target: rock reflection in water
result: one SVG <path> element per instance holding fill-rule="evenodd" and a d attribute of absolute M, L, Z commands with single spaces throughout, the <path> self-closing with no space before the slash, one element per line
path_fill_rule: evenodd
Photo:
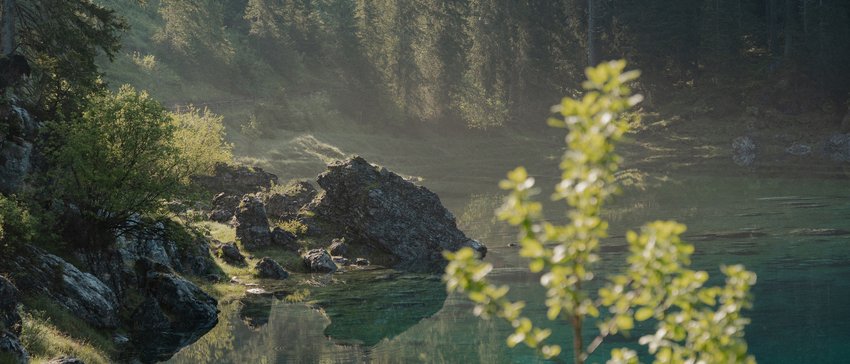
<path fill-rule="evenodd" d="M 391 339 L 416 324 L 424 318 L 431 316 L 441 309 L 447 296 L 445 287 L 438 276 L 403 275 L 378 271 L 373 273 L 359 275 L 348 280 L 345 284 L 333 287 L 316 295 L 316 305 L 322 309 L 331 321 L 330 325 L 324 330 L 324 334 L 339 344 L 373 346 L 384 339 Z"/>
<path fill-rule="evenodd" d="M 309 304 L 290 303 L 273 296 L 254 296 L 221 303 L 220 324 L 195 343 L 176 354 L 169 362 L 174 363 L 353 363 L 374 361 L 376 353 L 373 346 L 390 341 L 440 310 L 446 300 L 446 291 L 438 276 L 403 274 L 390 270 L 372 270 L 335 275 L 335 282 L 323 287 L 310 287 Z M 392 355 L 397 359 L 400 352 Z"/>

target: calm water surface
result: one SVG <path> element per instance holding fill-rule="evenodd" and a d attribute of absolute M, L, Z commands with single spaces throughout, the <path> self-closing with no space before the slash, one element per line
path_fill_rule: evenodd
<path fill-rule="evenodd" d="M 727 171 L 694 173 L 695 168 L 635 174 L 638 185 L 626 188 L 608 210 L 612 237 L 603 243 L 601 263 L 595 268 L 603 275 L 620 270 L 625 249 L 623 233 L 653 219 L 676 219 L 688 225 L 687 240 L 697 246 L 693 265 L 718 277 L 720 263 L 741 263 L 758 274 L 751 324 L 746 331 L 752 354 L 762 363 L 844 363 L 850 355 L 850 250 L 850 191 L 844 178 L 758 177 L 751 171 L 737 169 L 730 160 Z M 330 278 L 317 276 L 307 304 L 287 302 L 273 298 L 221 302 L 221 323 L 204 338 L 172 357 L 171 363 L 542 363 L 528 349 L 505 349 L 504 340 L 511 330 L 505 323 L 479 320 L 471 314 L 471 305 L 457 295 L 447 296 L 439 277 L 396 273 L 390 269 L 337 274 Z M 474 164 L 446 159 L 424 163 L 407 163 L 403 160 L 374 160 L 400 172 L 424 177 L 423 184 L 439 194 L 444 204 L 457 215 L 461 228 L 490 247 L 487 259 L 497 267 L 491 275 L 493 281 L 511 284 L 513 298 L 528 300 L 528 314 L 544 323 L 544 311 L 537 276 L 528 272 L 516 249 L 506 246 L 515 240 L 515 231 L 492 220 L 502 195 L 494 186 L 500 176 L 515 165 L 531 163 L 509 158 L 484 159 Z M 550 160 L 531 167 L 532 172 L 543 172 L 537 183 L 546 190 L 555 183 L 556 161 Z M 644 328 L 638 328 L 632 338 L 614 337 L 600 350 L 605 353 L 618 346 L 632 346 Z M 568 348 L 568 326 L 551 325 L 563 347 Z M 553 217 L 563 210 L 551 202 L 547 207 Z M 593 359 L 604 363 L 604 355 Z"/>

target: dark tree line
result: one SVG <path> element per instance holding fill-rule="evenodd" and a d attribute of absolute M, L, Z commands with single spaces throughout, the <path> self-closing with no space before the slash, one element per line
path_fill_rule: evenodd
<path fill-rule="evenodd" d="M 161 0 L 147 6 L 156 9 L 164 24 L 154 38 L 184 57 L 246 70 L 256 67 L 256 57 L 271 71 L 284 76 L 290 93 L 323 90 L 347 113 L 364 119 L 421 120 L 428 121 L 463 120 L 468 125 L 481 128 L 519 124 L 573 90 L 568 87 L 582 80 L 584 66 L 606 59 L 623 58 L 644 71 L 645 88 L 674 85 L 711 86 L 744 78 L 757 82 L 774 78 L 784 71 L 806 79 L 842 103 L 850 90 L 850 73 L 843 69 L 850 61 L 850 2 L 839 0 L 566 0 L 554 1 L 456 0 L 234 0 Z M 259 71 L 253 78 L 262 83 L 263 76 Z M 129 0 L 111 0 L 116 3 L 134 3 Z"/>

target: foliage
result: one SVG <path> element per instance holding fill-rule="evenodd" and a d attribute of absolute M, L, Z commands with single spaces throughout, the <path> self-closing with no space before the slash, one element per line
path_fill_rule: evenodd
<path fill-rule="evenodd" d="M 25 206 L 16 200 L 14 196 L 8 197 L 4 196 L 0 196 L 0 247 L 7 251 L 20 245 L 30 242 L 34 238 L 36 226 L 36 221 Z"/>
<path fill-rule="evenodd" d="M 60 307 L 49 298 L 44 296 L 29 296 L 24 299 L 26 310 L 23 314 L 21 341 L 31 356 L 34 362 L 45 362 L 54 358 L 65 355 L 75 357 L 87 363 L 110 363 L 109 354 L 114 353 L 116 349 L 109 336 L 90 326 L 69 312 Z"/>
<path fill-rule="evenodd" d="M 176 127 L 175 129 L 172 143 L 186 162 L 188 171 L 186 175 L 209 174 L 214 173 L 214 166 L 219 163 L 232 163 L 233 159 L 232 150 L 233 146 L 224 140 L 225 130 L 222 117 L 214 114 L 206 108 L 200 109 L 190 106 L 187 110 L 172 114 L 171 117 Z"/>
<path fill-rule="evenodd" d="M 287 220 L 277 223 L 277 227 L 279 227 L 283 230 L 288 232 L 296 236 L 300 236 L 304 235 L 307 231 L 308 227 L 300 221 L 295 219 L 290 219 L 292 220 Z"/>
<path fill-rule="evenodd" d="M 59 113 L 72 114 L 80 111 L 84 96 L 103 87 L 95 60 L 101 53 L 111 60 L 120 47 L 119 33 L 126 29 L 126 24 L 113 11 L 88 0 L 18 0 L 18 35 L 19 51 L 26 56 L 34 70 L 32 87 L 27 90 L 28 98 L 36 105 L 40 112 L 52 117 Z"/>
<path fill-rule="evenodd" d="M 623 72 L 626 62 L 618 60 L 587 69 L 586 94 L 580 99 L 565 98 L 552 109 L 561 116 L 549 120 L 549 125 L 568 129 L 567 148 L 560 165 L 562 176 L 552 198 L 566 202 L 568 223 L 559 226 L 544 219 L 541 204 L 530 199 L 537 193 L 533 180 L 522 166 L 511 172 L 499 186 L 511 192 L 499 212 L 499 218 L 520 229 L 521 256 L 529 260 L 529 270 L 542 274 L 540 282 L 546 290 L 547 317 L 551 320 L 565 319 L 573 326 L 573 354 L 576 363 L 583 363 L 608 336 L 633 330 L 636 321 L 656 320 L 656 333 L 640 338 L 640 344 L 647 346 L 657 363 L 734 362 L 755 363 L 755 358 L 748 356 L 743 334 L 744 327 L 749 321 L 741 316 L 741 310 L 750 307 L 749 288 L 755 283 L 756 275 L 738 266 L 721 267 L 727 281 L 721 287 L 704 287 L 709 274 L 688 269 L 694 247 L 679 240 L 686 227 L 671 221 L 658 221 L 646 224 L 640 232 L 630 231 L 627 235 L 630 251 L 626 272 L 609 278 L 609 282 L 594 295 L 587 289 L 594 277 L 592 268 L 598 257 L 600 240 L 606 237 L 608 224 L 600 215 L 602 206 L 617 190 L 615 173 L 621 161 L 613 148 L 629 127 L 623 113 L 640 101 L 640 95 L 631 96 L 627 84 L 638 77 L 638 71 Z M 496 316 L 509 321 L 516 331 L 506 339 L 510 347 L 522 343 L 538 350 L 545 358 L 557 358 L 562 350 L 558 344 L 545 344 L 552 331 L 538 328 L 522 313 L 525 303 L 507 299 L 509 287 L 490 284 L 486 279 L 493 265 L 476 260 L 472 250 L 466 248 L 454 253 L 445 253 L 450 262 L 444 278 L 450 291 L 466 292 L 475 305 L 475 313 L 483 317 Z M 613 349 L 609 363 L 637 363 L 637 354 L 630 349 Z M 585 347 L 581 327 L 592 317 L 597 323 L 599 335 Z"/>
<path fill-rule="evenodd" d="M 88 98 L 88 105 L 80 117 L 68 123 L 54 126 L 51 149 L 48 154 L 53 169 L 50 173 L 55 182 L 57 196 L 78 212 L 90 230 L 80 235 L 86 240 L 78 243 L 93 245 L 109 243 L 108 234 L 129 229 L 128 220 L 133 214 L 143 214 L 156 211 L 163 206 L 163 201 L 176 195 L 192 170 L 174 143 L 175 125 L 163 107 L 144 92 L 139 93 L 128 85 L 114 93 L 94 94 Z"/>

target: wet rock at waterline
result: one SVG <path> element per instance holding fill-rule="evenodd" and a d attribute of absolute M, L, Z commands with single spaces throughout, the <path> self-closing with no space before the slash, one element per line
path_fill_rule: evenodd
<path fill-rule="evenodd" d="M 0 358 L 4 364 L 8 362 L 10 364 L 24 364 L 29 363 L 29 355 L 17 337 L 8 331 L 0 331 Z"/>
<path fill-rule="evenodd" d="M 364 258 L 356 258 L 353 264 L 357 266 L 366 266 L 370 265 L 370 261 Z"/>
<path fill-rule="evenodd" d="M 756 156 L 756 145 L 752 138 L 748 136 L 736 137 L 732 142 L 732 152 L 733 154 L 732 159 L 735 164 L 741 166 L 750 166 L 754 163 Z"/>
<path fill-rule="evenodd" d="M 236 222 L 236 237 L 242 244 L 245 249 L 252 249 L 264 247 L 271 245 L 271 233 L 264 205 L 260 199 L 255 196 L 248 195 L 243 197 L 235 214 Z"/>
<path fill-rule="evenodd" d="M 334 273 L 338 268 L 331 257 L 325 249 L 314 249 L 306 252 L 302 257 L 305 265 L 310 272 L 327 273 Z"/>
<path fill-rule="evenodd" d="M 455 251 L 465 247 L 472 247 L 482 255 L 487 251 L 483 245 L 467 237 L 457 227 L 455 218 L 441 203 L 438 196 L 422 186 L 418 186 L 385 168 L 374 167 L 361 157 L 355 157 L 348 160 L 336 162 L 328 166 L 328 170 L 318 177 L 318 183 L 325 190 L 308 206 L 314 217 L 305 220 L 308 225 L 321 225 L 324 233 L 332 233 L 338 236 L 345 236 L 349 245 L 372 248 L 375 255 L 388 257 L 388 264 L 394 265 L 399 269 L 413 271 L 434 271 L 442 269 L 446 264 L 441 252 L 448 250 Z M 339 231 L 324 231 L 328 227 Z"/>
<path fill-rule="evenodd" d="M 4 271 L 8 271 L 20 290 L 32 292 L 41 292 L 52 298 L 55 302 L 79 318 L 98 328 L 113 328 L 118 326 L 118 302 L 115 294 L 112 289 L 92 274 L 82 272 L 74 266 L 57 256 L 50 254 L 31 246 L 24 246 L 18 256 L 0 263 Z"/>
<path fill-rule="evenodd" d="M 134 312 L 132 316 L 137 323 L 131 338 L 131 343 L 139 355 L 134 359 L 146 363 L 168 360 L 172 356 L 180 349 L 196 341 L 214 327 L 218 321 L 217 301 L 190 282 L 173 274 L 152 271 L 146 274 L 146 299 Z"/>
<path fill-rule="evenodd" d="M 17 306 L 19 302 L 20 294 L 18 290 L 9 280 L 2 276 L 0 276 L 0 331 L 8 331 L 16 335 L 20 335 L 21 331 L 21 318 L 18 312 Z"/>
<path fill-rule="evenodd" d="M 268 257 L 264 257 L 256 264 L 255 268 L 257 276 L 260 278 L 281 280 L 289 277 L 289 273 L 278 263 L 272 259 Z"/>
<path fill-rule="evenodd" d="M 257 167 L 237 166 L 220 163 L 214 167 L 214 172 L 212 176 L 198 176 L 192 177 L 192 181 L 196 184 L 201 186 L 212 192 L 216 193 L 225 192 L 230 195 L 240 196 L 269 188 L 274 183 L 278 182 L 278 177 Z"/>
<path fill-rule="evenodd" d="M 227 243 L 219 244 L 216 249 L 216 255 L 223 260 L 228 264 L 236 266 L 243 266 L 246 264 L 245 257 L 241 253 L 235 243 L 231 242 L 232 243 Z"/>
<path fill-rule="evenodd" d="M 265 193 L 261 195 L 266 207 L 266 211 L 269 217 L 284 220 L 296 218 L 301 209 L 312 201 L 318 193 L 313 185 L 305 181 L 297 181 L 284 186 L 282 193 L 276 192 Z"/>

